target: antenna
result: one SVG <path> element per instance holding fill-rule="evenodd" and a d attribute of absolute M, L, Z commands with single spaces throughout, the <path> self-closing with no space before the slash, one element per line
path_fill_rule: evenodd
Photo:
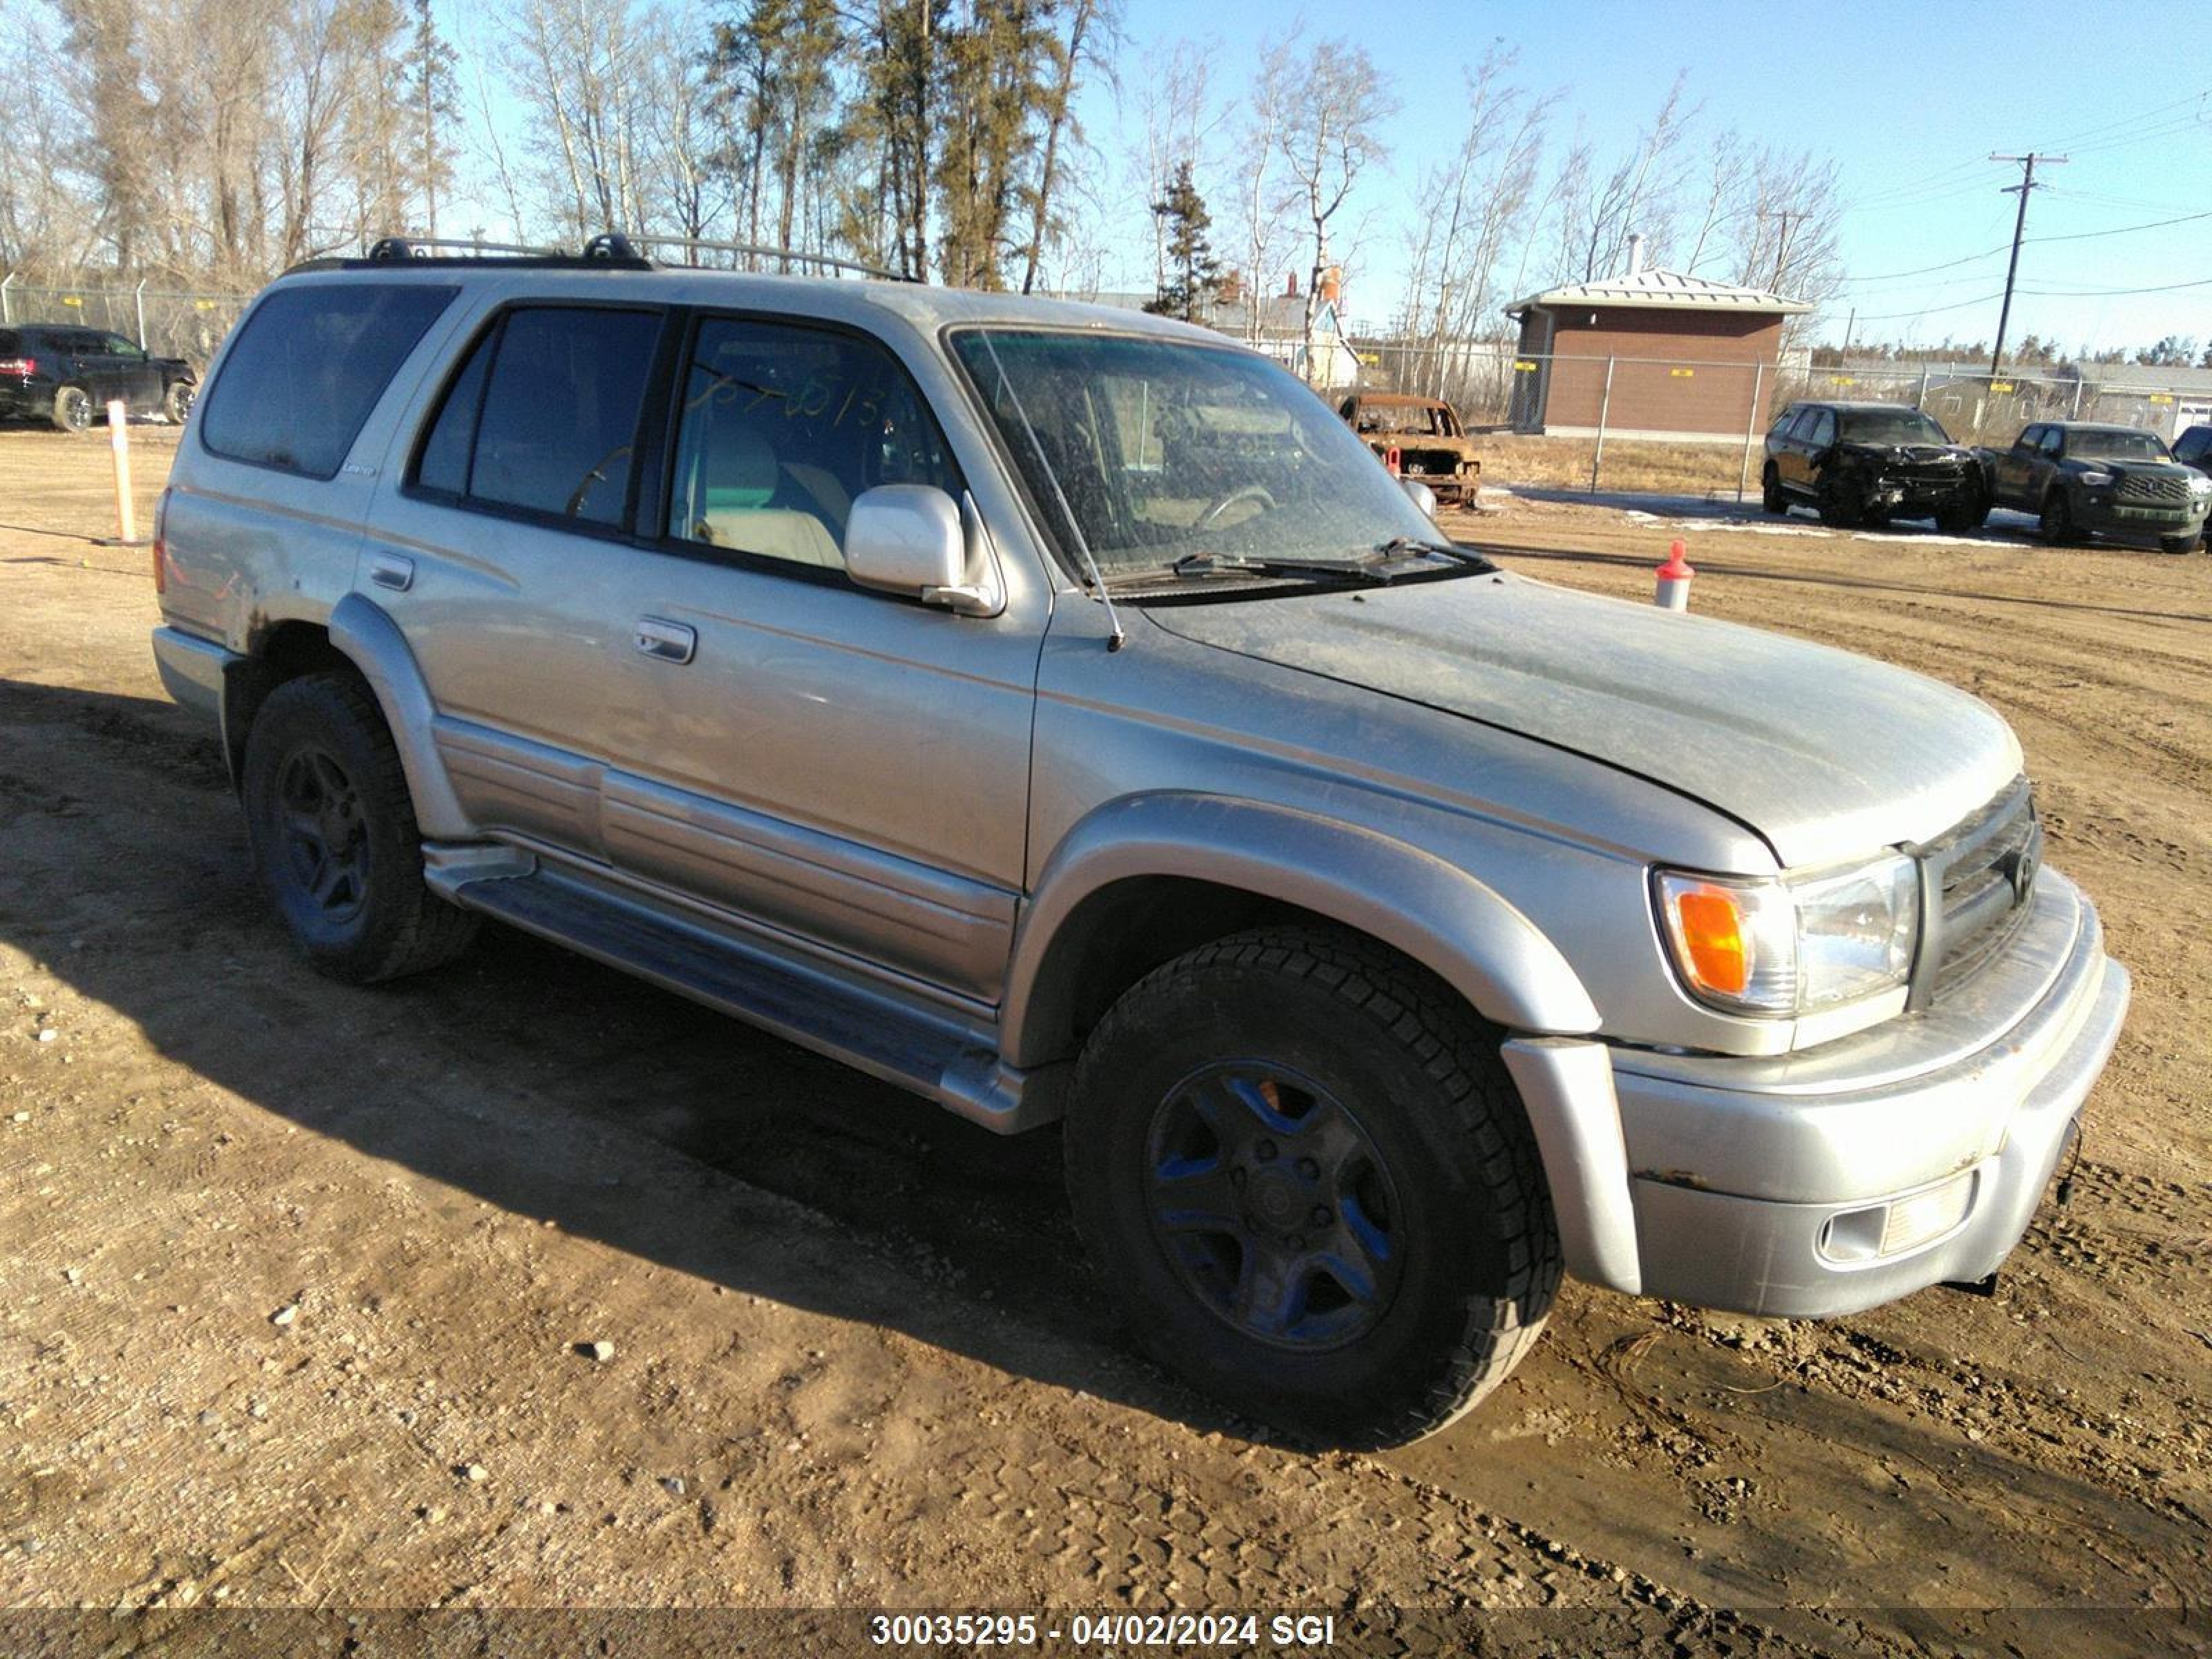
<path fill-rule="evenodd" d="M 1047 454 L 998 354 L 989 331 L 979 333 L 999 376 L 999 386 L 1011 403 L 1067 525 L 1087 575 L 1104 608 L 1110 629 L 1109 653 L 1120 651 L 1127 643 L 1127 635 L 1118 618 L 1101 572 Z"/>

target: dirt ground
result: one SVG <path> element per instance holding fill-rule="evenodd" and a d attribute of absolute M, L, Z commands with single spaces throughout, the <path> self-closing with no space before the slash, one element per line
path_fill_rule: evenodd
<path fill-rule="evenodd" d="M 2207 994 L 2212 957 L 2212 557 L 1826 531 L 1702 507 L 1498 495 L 1450 526 L 1528 574 L 1639 598 L 1672 535 L 1687 541 L 1698 609 L 1867 651 L 1968 687 L 2002 710 L 2024 739 L 2058 862 L 2094 894 L 2137 988 L 2131 1021 L 2095 1095 L 2072 1206 L 2045 1207 L 1991 1300 L 1940 1290 L 1829 1323 L 1728 1320 L 1569 1285 L 1534 1357 L 1482 1410 L 1439 1437 L 1387 1455 L 1315 1455 L 1273 1444 L 1133 1359 L 1080 1273 L 1049 1135 L 1000 1140 L 843 1069 L 523 937 L 495 930 L 453 969 L 373 992 L 326 984 L 292 959 L 250 884 L 238 814 L 210 737 L 164 700 L 145 643 L 156 611 L 143 550 L 108 548 L 105 441 L 0 431 L 0 1607 L 30 1608 L 528 1607 L 1312 1609 L 1412 1626 L 1375 1651 L 2203 1651 L 2205 1626 L 2154 1615 L 2212 1601 L 2212 1118 Z M 137 432 L 146 513 L 174 437 Z M 1976 1609 L 2066 1609 L 2008 1622 Z"/>

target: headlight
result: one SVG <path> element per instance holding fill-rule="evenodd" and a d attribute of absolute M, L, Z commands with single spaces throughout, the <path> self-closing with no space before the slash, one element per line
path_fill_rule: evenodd
<path fill-rule="evenodd" d="M 2192 495 L 2212 495 L 2212 477 L 2198 473 L 2191 476 L 2188 482 L 2188 489 Z"/>
<path fill-rule="evenodd" d="M 2087 471 L 2078 475 L 2078 481 L 2087 486 L 2095 488 L 2107 486 L 2112 483 L 2112 474 L 2102 471 Z"/>
<path fill-rule="evenodd" d="M 1730 1012 L 1776 1016 L 1801 1014 L 1857 1000 L 1903 984 L 1911 969 L 1919 921 L 1917 871 L 1911 859 L 1893 854 L 1856 868 L 1803 876 L 1745 879 L 1662 870 L 1656 872 L 1655 894 L 1674 965 L 1689 991 L 1707 1004 Z"/>

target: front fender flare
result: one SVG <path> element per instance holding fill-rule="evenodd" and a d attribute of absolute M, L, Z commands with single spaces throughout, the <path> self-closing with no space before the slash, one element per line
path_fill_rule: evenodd
<path fill-rule="evenodd" d="M 1430 852 L 1380 833 L 1291 808 L 1196 793 L 1164 792 L 1127 797 L 1092 811 L 1068 833 L 1036 879 L 1016 934 L 1002 1021 L 1002 1050 L 1012 1065 L 1032 1067 L 1066 1058 L 1065 1012 L 1080 973 L 1080 944 L 1064 946 L 1064 928 L 1085 902 L 1119 882 L 1162 877 L 1186 878 L 1283 900 L 1376 939 L 1426 967 L 1454 988 L 1483 1018 L 1510 1031 L 1574 1036 L 1596 1030 L 1600 1016 L 1587 991 L 1556 946 L 1512 904 L 1472 874 Z"/>
<path fill-rule="evenodd" d="M 343 597 L 328 617 L 330 642 L 360 670 L 378 702 L 399 756 L 420 832 L 428 841 L 471 838 L 476 831 L 459 804 L 433 738 L 434 706 L 411 650 L 392 616 L 358 592 Z"/>

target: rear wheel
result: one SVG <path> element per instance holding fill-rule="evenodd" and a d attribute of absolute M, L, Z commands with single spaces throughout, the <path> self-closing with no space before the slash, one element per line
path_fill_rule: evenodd
<path fill-rule="evenodd" d="M 1777 466 L 1770 461 L 1763 470 L 1761 505 L 1764 511 L 1771 514 L 1785 514 L 1788 510 L 1788 502 L 1782 488 Z"/>
<path fill-rule="evenodd" d="M 2063 545 L 2075 539 L 2076 533 L 2065 492 L 2062 489 L 2053 489 L 2045 497 L 2039 517 L 2039 529 L 2042 539 L 2049 545 Z"/>
<path fill-rule="evenodd" d="M 1064 1141 L 1072 1207 L 1094 1265 L 1143 1344 L 1164 1364 L 1242 1412 L 1336 1444 L 1401 1443 L 1441 1427 L 1474 1405 L 1512 1370 L 1538 1335 L 1560 1276 L 1559 1243 L 1532 1134 L 1494 1042 L 1443 985 L 1354 935 L 1286 928 L 1237 934 L 1166 964 L 1123 996 L 1091 1036 L 1080 1060 Z"/>
<path fill-rule="evenodd" d="M 163 411 L 170 423 L 180 425 L 185 422 L 194 399 L 195 389 L 191 384 L 183 381 L 173 381 L 166 388 L 163 398 Z"/>
<path fill-rule="evenodd" d="M 280 685 L 259 708 L 247 738 L 244 791 L 249 838 L 259 880 L 297 946 L 321 972 L 347 982 L 366 983 L 431 968 L 460 953 L 476 933 L 477 918 L 443 902 L 423 881 L 420 839 L 396 747 L 368 690 L 349 674 L 315 674 Z"/>
<path fill-rule="evenodd" d="M 94 405 L 88 393 L 82 386 L 64 386 L 55 392 L 52 416 L 53 424 L 64 432 L 82 433 L 88 430 L 93 424 Z"/>

